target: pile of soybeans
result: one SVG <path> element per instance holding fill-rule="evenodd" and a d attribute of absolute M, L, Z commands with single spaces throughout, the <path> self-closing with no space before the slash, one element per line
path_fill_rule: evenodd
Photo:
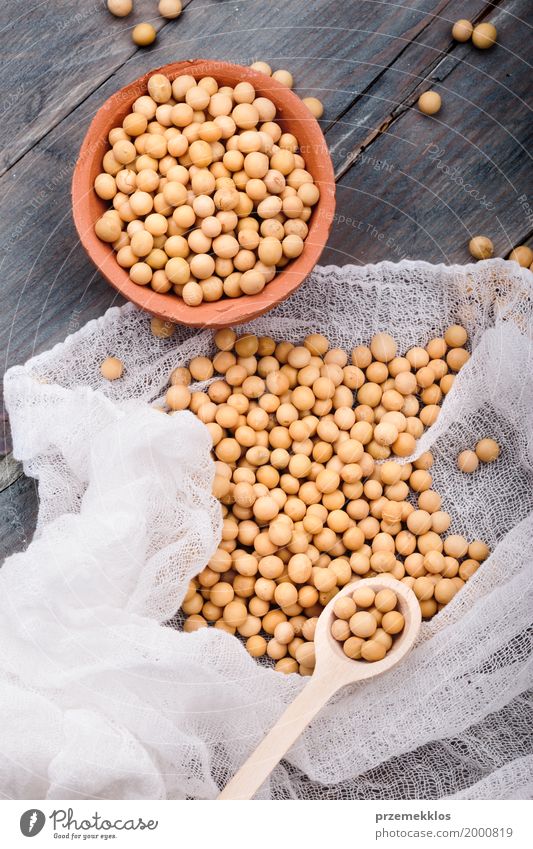
<path fill-rule="evenodd" d="M 242 637 L 252 657 L 269 656 L 279 671 L 312 675 L 315 660 L 313 639 L 317 618 L 326 604 L 347 584 L 385 572 L 411 587 L 419 601 L 423 618 L 431 618 L 449 602 L 490 553 L 484 542 L 449 533 L 452 517 L 442 509 L 442 497 L 432 488 L 432 453 L 426 452 L 410 463 L 405 460 L 416 452 L 416 441 L 437 419 L 443 399 L 451 389 L 457 372 L 469 358 L 465 328 L 455 324 L 424 347 L 413 347 L 400 357 L 393 337 L 381 332 L 348 354 L 317 333 L 306 337 L 301 345 L 221 329 L 214 337 L 217 352 L 212 358 L 198 357 L 172 372 L 165 399 L 167 412 L 190 409 L 210 430 L 216 464 L 213 492 L 222 504 L 223 528 L 220 546 L 200 574 L 191 581 L 182 606 L 185 632 L 211 625 Z M 368 610 L 382 629 L 383 612 L 373 603 Z M 205 381 L 205 391 L 191 391 L 191 383 Z"/>

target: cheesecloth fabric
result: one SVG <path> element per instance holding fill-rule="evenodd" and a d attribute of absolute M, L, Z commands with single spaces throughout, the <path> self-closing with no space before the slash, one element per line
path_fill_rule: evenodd
<path fill-rule="evenodd" d="M 152 337 L 147 316 L 129 305 L 112 309 L 51 350 L 6 373 L 5 384 L 16 457 L 23 461 L 25 472 L 39 481 L 40 508 L 36 536 L 25 552 L 11 556 L 0 571 L 0 709 L 2 720 L 0 786 L 5 796 L 17 798 L 213 798 L 307 680 L 277 673 L 251 659 L 238 639 L 212 628 L 185 635 L 169 623 L 176 614 L 189 579 L 200 571 L 216 546 L 220 530 L 219 506 L 210 494 L 213 472 L 208 431 L 188 412 L 165 416 L 150 407 L 164 392 L 170 370 L 194 356 L 212 352 L 211 334 L 178 327 L 170 341 Z M 418 441 L 417 454 L 430 448 L 435 454 L 434 485 L 453 518 L 452 531 L 487 541 L 493 554 L 450 604 L 423 627 L 416 647 L 405 661 L 382 677 L 344 690 L 319 714 L 261 790 L 260 798 L 529 798 L 533 794 L 532 685 L 533 597 L 533 275 L 514 264 L 497 260 L 457 268 L 416 263 L 318 268 L 292 299 L 246 327 L 255 332 L 297 342 L 312 330 L 326 333 L 334 345 L 350 349 L 381 329 L 393 333 L 402 352 L 412 344 L 424 344 L 454 321 L 467 326 L 474 352 L 446 399 L 437 423 Z M 470 475 L 461 474 L 454 464 L 458 452 L 484 436 L 495 437 L 503 448 L 500 459 Z M 110 354 L 125 362 L 125 377 L 111 384 L 100 377 L 99 363 Z"/>

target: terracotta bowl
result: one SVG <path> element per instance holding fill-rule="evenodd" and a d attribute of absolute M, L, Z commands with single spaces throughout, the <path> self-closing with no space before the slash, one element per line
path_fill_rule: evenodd
<path fill-rule="evenodd" d="M 299 98 L 290 90 L 275 80 L 249 68 L 217 61 L 193 60 L 167 65 L 149 72 L 112 95 L 97 112 L 86 134 L 73 175 L 72 188 L 73 217 L 82 245 L 90 258 L 105 277 L 124 297 L 150 313 L 166 320 L 198 327 L 221 327 L 243 323 L 271 309 L 297 289 L 317 262 L 327 240 L 333 217 L 335 204 L 335 188 L 333 168 L 325 140 L 319 125 Z M 148 77 L 157 72 L 163 73 L 171 79 L 185 73 L 197 77 L 214 76 L 221 85 L 235 85 L 241 81 L 250 81 L 259 95 L 268 97 L 277 105 L 277 119 L 284 131 L 293 133 L 298 139 L 308 169 L 319 187 L 321 194 L 309 222 L 309 231 L 302 254 L 277 273 L 261 293 L 202 304 L 197 307 L 187 306 L 177 295 L 156 293 L 148 286 L 139 286 L 131 281 L 126 270 L 119 266 L 111 246 L 100 241 L 94 233 L 94 224 L 110 204 L 99 198 L 93 190 L 94 178 L 100 173 L 103 154 L 109 148 L 107 137 L 110 129 L 120 125 L 137 97 L 146 93 Z"/>

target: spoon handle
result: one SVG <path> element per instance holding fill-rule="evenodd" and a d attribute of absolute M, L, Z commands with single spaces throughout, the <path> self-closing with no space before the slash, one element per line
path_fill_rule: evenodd
<path fill-rule="evenodd" d="M 226 786 L 219 796 L 219 800 L 240 800 L 251 799 L 281 759 L 313 718 L 339 687 L 339 683 L 330 676 L 322 676 L 315 673 L 306 686 L 286 709 L 273 727 L 266 735 L 252 754 Z"/>

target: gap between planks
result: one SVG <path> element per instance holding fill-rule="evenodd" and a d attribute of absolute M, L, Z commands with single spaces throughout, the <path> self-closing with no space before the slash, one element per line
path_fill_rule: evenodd
<path fill-rule="evenodd" d="M 129 55 L 121 62 L 116 65 L 108 75 L 101 79 L 95 87 L 89 91 L 76 102 L 68 112 L 60 117 L 49 126 L 25 149 L 7 166 L 0 169 L 0 178 L 7 174 L 10 170 L 23 160 L 25 156 L 33 150 L 33 148 L 46 138 L 49 134 L 104 85 L 115 75 L 135 56 L 145 50 L 144 48 L 135 46 L 132 40 L 132 49 Z M 170 24 L 174 24 L 175 20 L 161 18 L 160 21 L 155 21 L 154 26 L 157 32 L 157 36 Z M 193 4 L 196 0 L 182 0 L 182 11 Z M 103 9 L 106 15 L 110 13 Z"/>
<path fill-rule="evenodd" d="M 442 64 L 447 62 L 459 45 L 459 42 L 452 41 L 446 50 L 440 52 L 438 57 L 428 63 L 417 76 L 418 80 L 404 96 L 398 105 L 388 115 L 384 117 L 379 126 L 371 130 L 365 138 L 346 158 L 335 170 L 335 180 L 339 182 L 356 163 L 360 155 L 367 150 L 376 139 L 385 132 L 412 106 L 429 79 Z M 372 89 L 408 50 L 413 42 L 411 41 L 399 52 L 391 64 L 382 70 L 369 86 L 357 95 L 347 108 L 328 125 L 326 133 L 338 125 L 344 116 L 348 115 L 357 104 L 371 93 Z M 488 4 L 471 20 L 475 24 L 479 23 L 499 5 L 502 0 L 497 0 Z M 448 71 L 439 79 L 439 83 L 447 78 L 459 64 L 460 59 L 451 64 Z M 432 25 L 432 19 L 417 33 L 417 37 Z M 453 0 L 449 1 L 441 11 L 443 12 L 452 4 Z"/>

